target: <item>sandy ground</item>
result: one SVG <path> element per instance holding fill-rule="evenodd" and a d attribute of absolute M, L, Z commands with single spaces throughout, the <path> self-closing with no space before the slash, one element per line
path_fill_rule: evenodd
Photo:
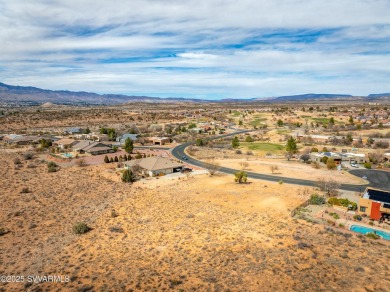
<path fill-rule="evenodd" d="M 0 291 L 18 291 L 28 289 L 32 291 L 109 291 L 159 291 L 163 290 L 204 291 L 336 291 L 340 290 L 359 291 L 385 291 L 390 286 L 388 267 L 389 247 L 378 242 L 332 230 L 300 220 L 292 219 L 289 211 L 304 201 L 313 190 L 301 187 L 253 180 L 246 184 L 235 184 L 232 176 L 220 175 L 213 177 L 203 174 L 174 179 L 164 178 L 141 181 L 131 185 L 120 182 L 111 165 L 64 168 L 55 173 L 48 173 L 46 164 L 37 161 L 22 161 L 21 168 L 14 165 L 15 153 L 0 153 L 0 176 L 1 188 L 0 223 L 9 233 L 0 237 L 0 275 L 61 275 L 70 277 L 70 283 L 1 283 Z M 73 223 L 83 221 L 93 228 L 89 233 L 80 236 L 72 233 Z M 31 193 L 21 194 L 20 188 L 29 186 Z M 119 214 L 118 218 L 110 215 L 113 209 Z"/>
<path fill-rule="evenodd" d="M 245 170 L 248 171 L 266 174 L 272 174 L 270 167 L 275 165 L 279 168 L 275 172 L 274 176 L 280 176 L 303 179 L 309 179 L 315 181 L 321 179 L 331 179 L 340 183 L 362 184 L 366 184 L 366 181 L 349 173 L 346 171 L 329 170 L 325 168 L 315 169 L 310 165 L 305 164 L 301 162 L 276 159 L 261 159 L 257 160 L 237 159 L 219 159 L 215 161 L 222 166 L 237 169 L 243 169 L 242 163 L 249 163 Z"/>

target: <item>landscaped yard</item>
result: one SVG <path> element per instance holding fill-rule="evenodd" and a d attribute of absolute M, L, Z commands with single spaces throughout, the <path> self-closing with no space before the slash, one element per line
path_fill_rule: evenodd
<path fill-rule="evenodd" d="M 250 150 L 254 150 L 267 152 L 274 153 L 278 153 L 284 150 L 286 146 L 282 145 L 273 143 L 255 142 L 242 142 L 241 145 L 244 148 Z"/>

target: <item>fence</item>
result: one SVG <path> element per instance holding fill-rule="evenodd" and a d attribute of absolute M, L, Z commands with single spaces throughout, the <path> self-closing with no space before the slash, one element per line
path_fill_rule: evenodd
<path fill-rule="evenodd" d="M 294 217 L 296 214 L 298 209 L 306 207 L 309 205 L 310 205 L 310 199 L 308 199 L 291 211 L 291 217 Z"/>

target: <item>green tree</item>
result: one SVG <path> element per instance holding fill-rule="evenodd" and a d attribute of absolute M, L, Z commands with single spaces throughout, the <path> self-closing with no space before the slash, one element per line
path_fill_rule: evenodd
<path fill-rule="evenodd" d="M 254 140 L 250 135 L 246 137 L 245 142 L 254 142 Z"/>
<path fill-rule="evenodd" d="M 237 136 L 235 136 L 232 141 L 232 147 L 235 149 L 239 148 L 240 145 L 239 140 Z"/>
<path fill-rule="evenodd" d="M 118 157 L 116 155 L 114 159 L 115 162 L 119 162 Z"/>
<path fill-rule="evenodd" d="M 240 171 L 235 173 L 235 182 L 242 183 L 248 182 L 247 181 L 247 173 L 244 171 Z"/>
<path fill-rule="evenodd" d="M 288 140 L 286 146 L 287 158 L 289 161 L 294 153 L 295 155 L 298 151 L 298 149 L 296 141 L 291 135 L 290 138 Z"/>
<path fill-rule="evenodd" d="M 329 158 L 326 162 L 326 164 L 327 168 L 331 170 L 336 169 L 337 166 L 333 158 Z"/>
<path fill-rule="evenodd" d="M 241 119 L 239 122 L 240 127 L 242 124 L 243 126 L 243 121 Z"/>
<path fill-rule="evenodd" d="M 204 139 L 199 138 L 197 139 L 196 140 L 196 146 L 204 146 L 205 144 L 203 140 Z"/>
<path fill-rule="evenodd" d="M 280 118 L 277 122 L 277 126 L 280 127 L 282 127 L 284 124 L 282 120 Z"/>
<path fill-rule="evenodd" d="M 128 138 L 125 141 L 124 150 L 128 153 L 132 153 L 134 148 L 132 139 Z"/>
<path fill-rule="evenodd" d="M 330 125 L 331 124 L 335 124 L 335 121 L 333 117 L 332 116 L 329 120 Z"/>
<path fill-rule="evenodd" d="M 109 163 L 110 161 L 107 155 L 104 157 L 104 161 L 105 163 Z"/>
<path fill-rule="evenodd" d="M 352 126 L 354 123 L 354 121 L 352 116 L 350 116 L 349 118 L 349 122 Z"/>
<path fill-rule="evenodd" d="M 136 179 L 135 175 L 130 169 L 126 169 L 123 174 L 122 177 L 122 182 L 129 183 L 131 183 L 135 181 Z"/>

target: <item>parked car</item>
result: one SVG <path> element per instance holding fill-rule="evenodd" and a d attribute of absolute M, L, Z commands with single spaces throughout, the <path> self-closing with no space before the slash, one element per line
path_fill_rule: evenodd
<path fill-rule="evenodd" d="M 190 168 L 183 168 L 181 171 L 181 173 L 186 173 L 194 171 Z"/>
<path fill-rule="evenodd" d="M 184 160 L 188 160 L 188 157 L 186 156 L 182 156 L 183 161 Z"/>

